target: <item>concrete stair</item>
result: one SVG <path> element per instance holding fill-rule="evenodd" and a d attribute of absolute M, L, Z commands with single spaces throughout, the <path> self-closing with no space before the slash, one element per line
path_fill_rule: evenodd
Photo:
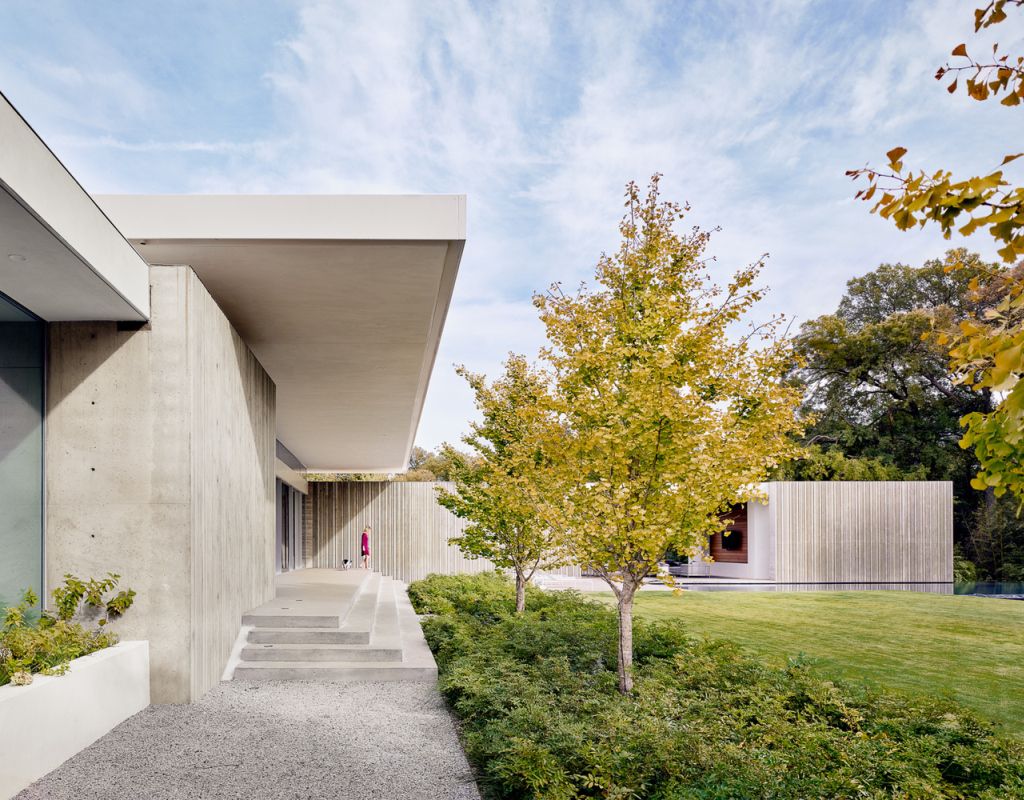
<path fill-rule="evenodd" d="M 398 680 L 435 681 L 438 672 L 402 583 L 383 575 L 359 570 L 302 570 L 279 576 L 275 599 L 243 615 L 243 638 L 230 678 L 237 680 L 389 681 Z"/>

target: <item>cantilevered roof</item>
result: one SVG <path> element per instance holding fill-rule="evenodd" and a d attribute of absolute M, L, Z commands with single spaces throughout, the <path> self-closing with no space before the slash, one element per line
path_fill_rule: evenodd
<path fill-rule="evenodd" d="M 0 290 L 45 320 L 146 320 L 149 313 L 149 271 L 146 264 L 7 99 L 0 95 Z"/>
<path fill-rule="evenodd" d="M 394 471 L 406 469 L 465 241 L 465 197 L 461 195 L 411 196 L 120 196 L 97 196 L 97 202 L 150 265 L 190 265 L 277 385 L 277 437 L 309 470 Z"/>

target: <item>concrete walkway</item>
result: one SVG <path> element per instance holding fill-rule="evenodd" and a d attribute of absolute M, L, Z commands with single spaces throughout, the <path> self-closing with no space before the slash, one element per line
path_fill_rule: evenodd
<path fill-rule="evenodd" d="M 425 682 L 329 683 L 237 680 L 223 683 L 194 705 L 153 706 L 131 718 L 16 797 L 20 800 L 84 800 L 92 798 L 146 800 L 295 799 L 432 798 L 478 800 L 479 796 L 452 721 L 434 684 Z"/>

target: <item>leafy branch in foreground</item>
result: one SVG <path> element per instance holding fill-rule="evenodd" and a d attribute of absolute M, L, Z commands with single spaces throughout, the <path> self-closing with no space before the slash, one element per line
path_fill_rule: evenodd
<path fill-rule="evenodd" d="M 989 395 L 996 401 L 991 411 L 969 413 L 960 420 L 966 430 L 960 446 L 973 449 L 981 467 L 972 484 L 976 489 L 1013 494 L 1024 508 L 1024 389 L 1018 381 L 1024 370 L 1024 286 L 1020 269 L 996 269 L 972 278 L 972 292 L 997 298 L 983 314 L 961 321 L 957 328 L 937 331 L 935 340 L 948 347 L 950 363 L 958 383 Z M 916 172 L 904 168 L 905 147 L 896 147 L 887 153 L 888 167 L 881 170 L 867 167 L 846 172 L 853 180 L 866 179 L 868 186 L 856 192 L 856 198 L 876 202 L 870 211 L 892 221 L 900 231 L 937 224 L 946 239 L 955 231 L 966 237 L 983 229 L 995 242 L 999 256 L 1008 266 L 1024 258 L 1024 186 L 1014 186 L 1003 170 L 1024 155 L 1024 151 L 1007 154 L 997 169 L 985 175 L 956 180 L 950 171 Z M 1002 95 L 1002 105 L 1018 106 L 1024 97 L 1024 57 L 1012 58 L 994 46 L 992 61 L 973 60 L 964 43 L 953 48 L 952 56 L 967 60 L 965 65 L 939 68 L 936 79 L 956 74 L 948 89 L 955 93 L 961 71 L 971 73 L 966 82 L 968 95 L 981 102 Z M 975 11 L 975 32 L 1005 21 L 1007 7 L 1024 8 L 1024 0 L 993 0 Z M 950 271 L 964 268 L 955 258 L 946 265 Z"/>

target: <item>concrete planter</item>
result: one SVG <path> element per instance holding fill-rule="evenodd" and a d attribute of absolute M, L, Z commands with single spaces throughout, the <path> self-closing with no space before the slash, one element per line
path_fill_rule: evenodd
<path fill-rule="evenodd" d="M 9 798 L 92 743 L 121 722 L 148 706 L 150 701 L 149 670 L 149 642 L 131 640 L 74 660 L 65 676 L 36 676 L 30 686 L 0 686 L 0 733 L 3 737 L 3 755 L 0 759 L 0 798 Z"/>

